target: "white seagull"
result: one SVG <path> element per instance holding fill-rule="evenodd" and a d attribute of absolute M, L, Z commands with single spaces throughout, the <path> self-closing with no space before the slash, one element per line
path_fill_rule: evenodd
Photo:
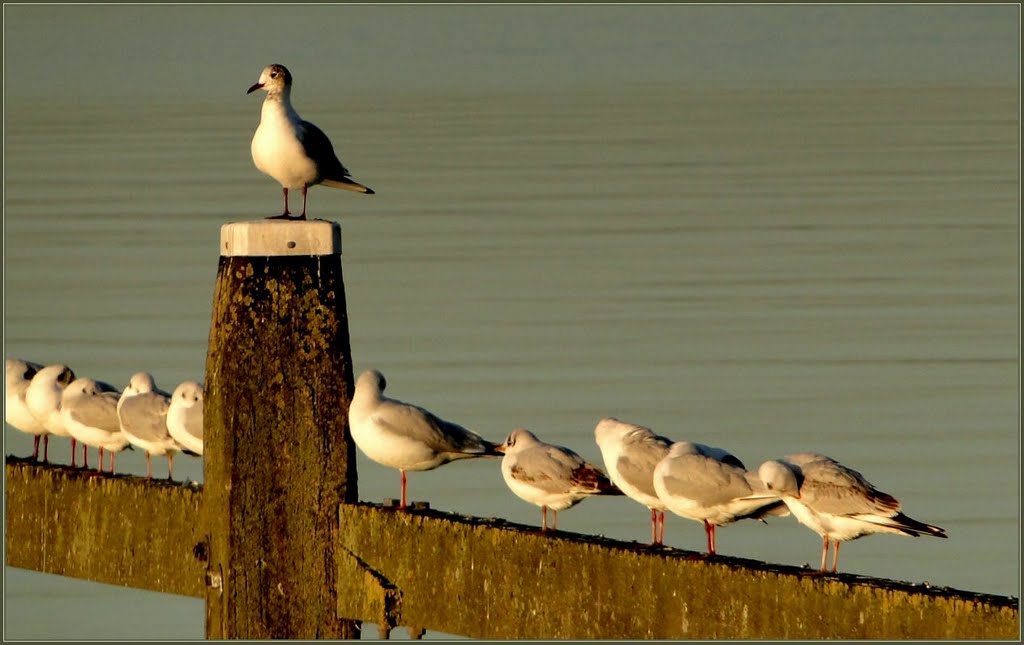
<path fill-rule="evenodd" d="M 672 512 L 682 517 L 703 523 L 707 539 L 707 556 L 716 554 L 715 528 L 742 519 L 759 519 L 768 514 L 789 514 L 784 504 L 777 494 L 767 489 L 755 474 L 746 471 L 734 456 L 729 462 L 722 456 L 725 451 L 696 443 L 682 441 L 673 444 L 665 457 L 655 468 L 653 482 L 659 497 Z"/>
<path fill-rule="evenodd" d="M 203 386 L 196 381 L 185 381 L 178 385 L 172 396 L 167 415 L 167 425 L 170 435 L 180 444 L 190 451 L 199 455 L 203 454 Z"/>
<path fill-rule="evenodd" d="M 10 425 L 20 431 L 33 436 L 33 449 L 32 460 L 38 460 L 38 456 L 40 440 L 47 434 L 47 430 L 39 420 L 31 413 L 26 400 L 26 393 L 33 377 L 44 366 L 31 362 L 14 358 L 7 358 L 5 362 L 5 421 Z"/>
<path fill-rule="evenodd" d="M 267 92 L 262 108 L 260 123 L 251 142 L 251 154 L 256 167 L 279 182 L 283 187 L 284 213 L 271 219 L 306 219 L 307 189 L 317 184 L 373 195 L 373 190 L 355 181 L 336 155 L 330 141 L 323 131 L 310 122 L 302 120 L 291 104 L 292 75 L 283 65 L 273 64 L 264 68 L 258 82 L 248 89 L 247 94 L 261 89 Z M 301 189 L 303 200 L 302 214 L 292 218 L 288 206 L 288 189 Z"/>
<path fill-rule="evenodd" d="M 424 408 L 383 396 L 387 381 L 378 370 L 369 370 L 362 373 L 357 380 L 349 412 L 350 427 L 353 439 L 362 452 L 373 461 L 401 471 L 401 494 L 399 508 L 406 508 L 406 471 L 427 471 L 456 460 L 500 455 L 495 450 L 497 446 L 476 433 L 460 425 L 440 418 Z"/>
<path fill-rule="evenodd" d="M 71 436 L 83 444 L 83 448 L 94 447 L 98 449 L 99 459 L 97 470 L 102 473 L 104 450 L 109 453 L 109 472 L 113 473 L 115 453 L 119 452 L 130 445 L 128 440 L 121 431 L 117 411 L 117 406 L 121 393 L 116 391 L 109 391 L 105 385 L 90 378 L 81 377 L 72 382 L 62 393 L 61 412 L 65 425 Z M 86 452 L 86 460 L 83 465 L 88 468 Z"/>
<path fill-rule="evenodd" d="M 814 453 L 800 453 L 787 456 L 783 459 L 766 461 L 759 468 L 759 475 L 766 486 L 781 497 L 797 520 L 823 538 L 820 573 L 825 573 L 830 542 L 834 544 L 832 573 L 836 573 L 840 543 L 876 533 L 888 533 L 906 536 L 930 535 L 941 538 L 947 537 L 944 529 L 917 521 L 903 514 L 900 502 L 890 495 L 878 490 L 859 473 L 826 456 Z"/>
<path fill-rule="evenodd" d="M 512 492 L 523 500 L 541 507 L 542 513 L 542 531 L 547 531 L 547 509 L 553 510 L 552 530 L 557 530 L 557 515 L 559 511 L 571 508 L 587 497 L 598 495 L 619 495 L 623 494 L 599 468 L 585 461 L 580 455 L 568 448 L 542 442 L 532 432 L 521 428 L 512 431 L 497 450 L 504 454 L 501 465 L 503 478 Z"/>
<path fill-rule="evenodd" d="M 44 448 L 43 462 L 48 461 L 48 439 L 50 434 L 61 436 L 70 436 L 60 412 L 62 390 L 76 378 L 74 372 L 67 365 L 55 364 L 41 368 L 33 377 L 26 391 L 26 402 L 30 411 L 48 433 L 43 436 Z M 77 441 L 72 437 L 72 456 L 71 465 L 76 466 Z"/>
<path fill-rule="evenodd" d="M 601 451 L 606 469 L 611 480 L 627 496 L 651 510 L 652 544 L 659 545 L 664 543 L 664 511 L 668 508 L 654 490 L 653 477 L 654 469 L 667 454 L 672 443 L 670 439 L 656 434 L 648 428 L 630 423 L 623 422 L 613 417 L 607 417 L 600 420 L 595 429 L 596 442 Z"/>
<path fill-rule="evenodd" d="M 151 479 L 151 455 L 166 455 L 168 459 L 168 479 L 173 479 L 173 462 L 174 452 L 184 448 L 169 435 L 167 424 L 167 413 L 170 402 L 170 395 L 166 392 L 158 389 L 151 374 L 141 371 L 132 376 L 117 405 L 117 411 L 121 430 L 131 444 L 146 452 L 147 479 Z"/>

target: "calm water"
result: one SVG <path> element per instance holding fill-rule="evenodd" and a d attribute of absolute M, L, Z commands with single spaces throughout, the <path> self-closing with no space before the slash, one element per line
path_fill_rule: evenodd
<path fill-rule="evenodd" d="M 750 465 L 792 452 L 815 449 L 847 463 L 902 500 L 908 515 L 947 528 L 950 540 L 872 537 L 843 548 L 843 568 L 848 572 L 1017 596 L 1020 576 L 1019 301 L 1019 92 L 1013 76 L 1003 83 L 863 81 L 724 88 L 663 78 L 634 83 L 584 82 L 539 90 L 528 83 L 420 89 L 397 83 L 346 93 L 301 84 L 319 67 L 309 62 L 292 96 L 300 113 L 330 134 L 355 177 L 379 191 L 374 198 L 313 187 L 309 213 L 342 222 L 347 299 L 355 369 L 381 368 L 395 397 L 417 402 L 497 440 L 521 426 L 601 463 L 592 428 L 606 414 L 650 426 L 664 435 L 726 446 Z M 165 389 L 203 374 L 220 224 L 279 213 L 280 188 L 253 168 L 247 149 L 262 99 L 242 95 L 264 64 L 284 54 L 268 49 L 247 62 L 222 95 L 123 100 L 86 92 L 74 111 L 61 101 L 8 100 L 6 107 L 4 246 L 4 355 L 69 364 L 81 373 L 123 384 L 134 371 L 150 370 Z M 203 603 L 6 568 L 5 633 L 6 638 L 202 638 Z M 538 524 L 539 512 L 507 491 L 496 463 L 459 463 L 410 476 L 410 495 L 444 510 Z M 818 562 L 820 539 L 787 518 L 725 527 L 718 538 L 720 552 L 795 565 Z M 649 539 L 648 511 L 628 499 L 598 499 L 563 513 L 562 529 L 631 540 Z M 398 495 L 398 475 L 359 457 L 360 497 L 374 502 Z M 704 547 L 700 525 L 670 516 L 666 542 L 695 551 Z M 25 455 L 32 441 L 7 427 L 4 452 Z M 201 462 L 181 458 L 175 475 L 201 481 Z M 143 457 L 122 453 L 118 469 L 144 474 Z M 54 439 L 50 457 L 66 462 L 69 446 Z M 469 53 L 452 64 L 472 69 Z"/>

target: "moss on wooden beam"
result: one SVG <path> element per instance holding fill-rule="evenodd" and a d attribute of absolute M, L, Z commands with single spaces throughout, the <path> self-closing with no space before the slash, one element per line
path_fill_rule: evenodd
<path fill-rule="evenodd" d="M 848 575 L 810 577 L 804 569 L 736 558 L 692 559 L 692 552 L 567 533 L 543 535 L 534 527 L 428 511 L 402 511 L 365 504 L 340 506 L 339 552 L 347 554 L 339 560 L 339 615 L 387 625 L 410 625 L 477 638 L 506 639 L 1016 639 L 1019 635 L 1019 612 L 1017 599 Z"/>
<path fill-rule="evenodd" d="M 182 484 L 123 475 L 112 476 L 64 466 L 44 465 L 8 456 L 6 462 L 6 564 L 10 566 L 111 584 L 201 598 L 205 596 L 203 552 L 197 521 L 202 489 Z"/>

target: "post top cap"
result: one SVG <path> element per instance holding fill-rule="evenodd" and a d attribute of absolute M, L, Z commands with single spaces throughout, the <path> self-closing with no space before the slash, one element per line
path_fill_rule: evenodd
<path fill-rule="evenodd" d="M 228 223 L 221 226 L 220 245 L 220 255 L 224 257 L 241 256 L 341 255 L 341 228 L 339 223 L 325 220 L 285 220 L 263 219 Z"/>

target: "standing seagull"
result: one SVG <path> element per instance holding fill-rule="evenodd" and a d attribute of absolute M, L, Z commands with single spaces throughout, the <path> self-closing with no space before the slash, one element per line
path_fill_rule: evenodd
<path fill-rule="evenodd" d="M 458 424 L 441 419 L 423 408 L 383 396 L 387 381 L 378 370 L 368 370 L 359 375 L 349 411 L 350 426 L 353 440 L 363 453 L 377 463 L 401 470 L 401 495 L 399 508 L 406 508 L 406 471 L 422 471 L 431 470 L 454 460 L 501 455 L 495 451 L 497 446 Z"/>
<path fill-rule="evenodd" d="M 504 453 L 501 466 L 503 477 L 510 490 L 521 499 L 541 507 L 543 518 L 541 531 L 547 531 L 547 512 L 549 508 L 553 511 L 553 530 L 557 530 L 557 515 L 559 511 L 571 508 L 587 497 L 595 495 L 623 495 L 622 491 L 617 488 L 600 469 L 584 460 L 580 455 L 565 447 L 544 443 L 528 430 L 518 429 L 512 431 L 497 451 Z"/>
<path fill-rule="evenodd" d="M 116 407 L 121 430 L 131 444 L 146 451 L 147 479 L 151 479 L 151 455 L 166 455 L 168 459 L 168 479 L 173 479 L 173 462 L 174 452 L 183 449 L 170 435 L 167 426 L 167 414 L 170 402 L 170 394 L 157 388 L 151 374 L 144 372 L 139 372 L 132 376 Z"/>
<path fill-rule="evenodd" d="M 110 456 L 110 472 L 114 473 L 114 458 L 116 453 L 129 446 L 129 442 L 121 431 L 117 411 L 120 392 L 105 390 L 105 385 L 93 379 L 84 377 L 74 380 L 62 393 L 61 412 L 65 425 L 72 437 L 82 443 L 84 454 L 89 446 L 96 447 L 99 455 L 98 472 L 102 473 L 104 450 L 108 451 Z M 87 457 L 84 466 L 88 468 Z"/>
<path fill-rule="evenodd" d="M 251 153 L 256 167 L 279 182 L 283 186 L 284 212 L 271 219 L 306 219 L 307 187 L 317 184 L 373 195 L 373 190 L 353 180 L 349 172 L 338 159 L 328 138 L 317 126 L 301 119 L 291 104 L 290 97 L 293 76 L 283 65 L 273 64 L 263 69 L 258 82 L 248 89 L 247 94 L 262 89 L 268 92 L 262 107 L 261 120 L 252 140 Z M 302 213 L 297 217 L 291 217 L 288 205 L 288 190 L 301 188 L 303 199 Z"/>
<path fill-rule="evenodd" d="M 38 460 L 38 456 L 40 440 L 47 434 L 47 430 L 39 420 L 31 413 L 26 400 L 26 394 L 32 379 L 43 366 L 21 359 L 10 358 L 5 360 L 5 421 L 13 427 L 25 433 L 33 435 L 33 460 Z"/>
<path fill-rule="evenodd" d="M 673 444 L 665 458 L 655 468 L 653 482 L 659 497 L 672 512 L 685 518 L 704 523 L 707 540 L 707 555 L 716 555 L 715 532 L 716 526 L 729 524 L 741 519 L 759 519 L 768 514 L 788 514 L 785 505 L 778 495 L 767 488 L 756 475 L 745 470 L 737 459 L 723 450 L 685 441 Z M 723 454 L 732 457 L 732 462 L 724 460 Z"/>
<path fill-rule="evenodd" d="M 173 394 L 167 414 L 167 427 L 170 434 L 176 441 L 187 449 L 201 456 L 203 452 L 203 386 L 196 381 L 185 381 L 178 385 Z"/>
<path fill-rule="evenodd" d="M 26 391 L 26 402 L 30 411 L 46 430 L 47 434 L 43 435 L 44 449 L 43 462 L 48 461 L 48 439 L 50 434 L 61 436 L 71 436 L 65 426 L 61 413 L 61 399 L 63 391 L 76 377 L 72 369 L 62 364 L 53 364 L 40 369 L 33 377 Z M 72 453 L 71 466 L 76 466 L 77 441 L 72 437 Z"/>
<path fill-rule="evenodd" d="M 627 496 L 649 508 L 651 512 L 652 544 L 658 545 L 663 544 L 665 511 L 667 507 L 654 490 L 653 473 L 658 463 L 668 454 L 672 441 L 644 427 L 624 422 L 612 417 L 600 419 L 595 429 L 595 437 L 602 454 L 609 477 Z"/>
<path fill-rule="evenodd" d="M 826 456 L 814 453 L 799 453 L 777 460 L 766 461 L 760 467 L 758 473 L 766 487 L 779 494 L 797 520 L 821 536 L 823 540 L 820 573 L 825 573 L 830 542 L 834 543 L 832 574 L 836 572 L 840 542 L 856 539 L 874 533 L 887 533 L 917 537 L 924 534 L 947 539 L 944 529 L 917 521 L 900 512 L 901 503 L 889 494 L 879 491 L 859 473 Z"/>

